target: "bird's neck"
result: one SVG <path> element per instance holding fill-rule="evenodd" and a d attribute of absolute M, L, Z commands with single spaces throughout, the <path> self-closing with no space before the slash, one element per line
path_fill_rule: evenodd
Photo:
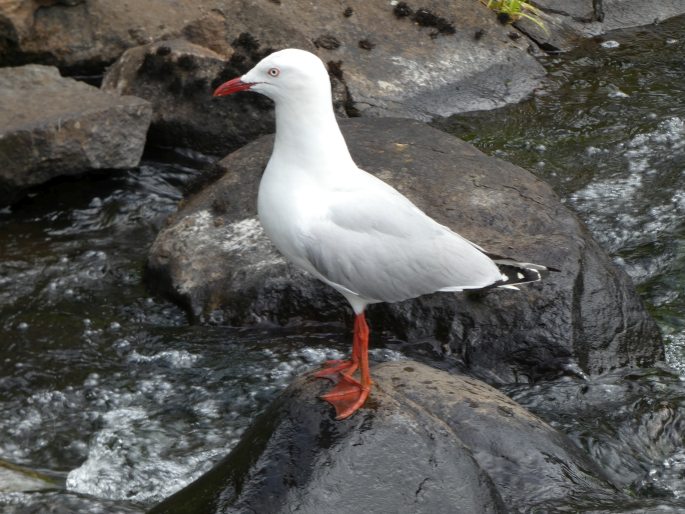
<path fill-rule="evenodd" d="M 276 133 L 273 153 L 273 157 L 281 159 L 318 173 L 325 173 L 326 170 L 354 164 L 338 125 L 331 103 L 330 98 L 325 99 L 310 98 L 302 102 L 285 102 L 276 104 Z"/>

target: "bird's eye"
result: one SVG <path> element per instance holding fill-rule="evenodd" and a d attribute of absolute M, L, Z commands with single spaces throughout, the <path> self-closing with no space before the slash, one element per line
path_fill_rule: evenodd
<path fill-rule="evenodd" d="M 268 70 L 268 74 L 273 77 L 278 77 L 280 73 L 280 70 L 277 68 L 272 68 Z"/>

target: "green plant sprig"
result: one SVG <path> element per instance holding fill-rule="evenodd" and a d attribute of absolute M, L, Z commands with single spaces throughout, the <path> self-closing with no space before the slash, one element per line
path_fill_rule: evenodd
<path fill-rule="evenodd" d="M 543 21 L 539 18 L 541 13 L 539 9 L 528 3 L 521 0 L 481 0 L 488 8 L 499 14 L 504 14 L 509 18 L 510 22 L 514 22 L 522 18 L 529 20 L 537 25 L 549 35 L 549 32 Z"/>

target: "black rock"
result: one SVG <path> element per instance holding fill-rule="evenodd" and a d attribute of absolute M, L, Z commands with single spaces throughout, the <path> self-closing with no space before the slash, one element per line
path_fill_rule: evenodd
<path fill-rule="evenodd" d="M 596 506 L 626 499 L 579 448 L 564 436 L 502 394 L 475 379 L 452 375 L 409 361 L 382 364 L 372 369 L 375 384 L 369 404 L 348 420 L 335 422 L 331 406 L 315 397 L 330 387 L 326 381 L 300 378 L 253 424 L 233 451 L 204 476 L 152 509 L 151 513 L 235 513 L 240 512 L 279 513 L 363 512 L 374 513 L 487 513 L 538 510 L 575 509 L 582 505 Z"/>

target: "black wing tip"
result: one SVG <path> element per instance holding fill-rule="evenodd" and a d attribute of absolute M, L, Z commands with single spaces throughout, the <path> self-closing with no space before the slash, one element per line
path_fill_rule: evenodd
<path fill-rule="evenodd" d="M 558 268 L 549 267 L 536 264 L 519 262 L 508 259 L 497 259 L 493 261 L 498 267 L 504 278 L 492 285 L 495 287 L 512 286 L 518 284 L 530 283 L 539 281 L 548 276 L 550 272 L 559 272 Z"/>
<path fill-rule="evenodd" d="M 536 269 L 540 271 L 561 272 L 561 269 L 550 266 L 518 261 L 510 257 L 503 256 L 498 254 L 488 252 L 484 252 L 487 257 L 488 257 L 498 265 L 502 264 L 506 264 L 515 266 L 526 267 L 531 267 L 532 269 Z"/>

